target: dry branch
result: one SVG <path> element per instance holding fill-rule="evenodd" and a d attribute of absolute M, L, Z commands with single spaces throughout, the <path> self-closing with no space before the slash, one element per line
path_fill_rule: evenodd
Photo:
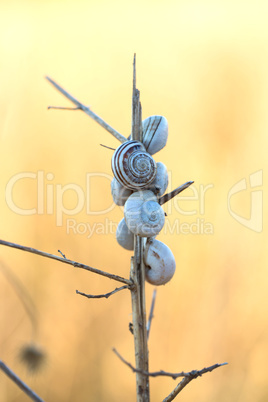
<path fill-rule="evenodd" d="M 147 325 L 147 339 L 149 338 L 150 328 L 151 328 L 151 324 L 153 317 L 153 313 L 155 305 L 156 294 L 157 290 L 155 289 L 154 288 L 152 299 L 150 311 L 148 320 Z"/>
<path fill-rule="evenodd" d="M 130 277 L 135 285 L 131 291 L 132 311 L 133 329 L 136 367 L 142 371 L 136 373 L 136 392 L 137 402 L 149 402 L 150 398 L 149 391 L 149 378 L 143 375 L 143 371 L 148 371 L 148 348 L 147 341 L 146 318 L 145 285 L 145 269 L 143 261 L 144 243 L 144 239 L 135 235 L 134 238 L 134 257 L 131 258 L 131 266 Z M 142 141 L 142 112 L 140 100 L 140 93 L 136 86 L 136 55 L 134 55 L 133 66 L 133 82 L 132 105 L 132 126 L 131 139 L 133 140 Z"/>
<path fill-rule="evenodd" d="M 149 377 L 164 376 L 168 376 L 174 379 L 181 377 L 185 377 L 164 401 L 165 402 L 172 401 L 181 390 L 192 380 L 225 364 L 217 364 L 201 370 L 194 370 L 190 372 L 170 373 L 163 371 L 154 372 L 150 373 L 148 369 L 148 347 L 147 342 L 152 321 L 155 299 L 155 291 L 154 293 L 148 322 L 146 327 L 145 287 L 144 285 L 145 277 L 143 259 L 144 240 L 138 236 L 135 236 L 134 247 L 134 256 L 131 260 L 130 280 L 111 274 L 62 258 L 38 251 L 37 254 L 56 259 L 62 262 L 70 264 L 76 267 L 86 269 L 90 271 L 110 278 L 126 284 L 126 286 L 123 286 L 103 295 L 90 295 L 77 291 L 77 293 L 88 298 L 106 298 L 119 291 L 127 288 L 131 290 L 133 327 L 135 351 L 136 368 L 124 360 L 114 348 L 114 351 L 118 357 L 136 373 L 137 402 L 149 402 Z M 51 84 L 76 106 L 75 108 L 54 107 L 58 109 L 82 110 L 108 131 L 122 143 L 128 140 L 87 107 L 71 95 L 50 78 L 46 77 Z M 137 140 L 142 142 L 142 129 L 140 93 L 136 87 L 136 57 L 134 54 L 133 69 L 132 119 L 131 139 Z M 190 181 L 159 198 L 159 204 L 162 205 L 174 197 L 194 182 Z M 33 252 L 33 249 L 23 248 L 24 250 Z"/>
<path fill-rule="evenodd" d="M 47 76 L 46 79 L 61 93 L 68 99 L 78 107 L 75 108 L 71 110 L 81 110 L 91 117 L 94 120 L 99 124 L 106 130 L 112 134 L 115 138 L 121 142 L 123 142 L 127 141 L 127 138 L 126 138 L 107 123 L 100 117 L 96 114 L 88 107 L 83 104 L 74 97 L 68 92 L 65 90 L 51 78 Z M 50 105 L 49 109 L 55 108 L 58 109 L 65 109 L 70 110 L 70 108 L 58 107 L 51 107 Z"/>
<path fill-rule="evenodd" d="M 87 270 L 91 272 L 99 275 L 104 276 L 110 279 L 127 284 L 128 286 L 132 286 L 133 285 L 132 281 L 124 278 L 117 275 L 111 274 L 101 270 L 91 267 L 87 265 L 83 264 L 64 258 L 51 254 L 32 248 L 9 242 L 2 240 L 0 240 L 0 245 L 2 245 L 18 249 L 24 251 L 39 255 L 44 257 L 56 260 L 63 263 L 71 265 L 76 268 L 79 268 Z"/>
<path fill-rule="evenodd" d="M 108 293 L 100 295 L 94 295 L 86 294 L 77 290 L 76 291 L 77 294 L 84 296 L 91 299 L 94 298 L 94 299 L 99 298 L 107 298 L 116 293 L 122 290 L 127 289 L 131 289 L 129 288 L 131 287 L 126 285 L 116 289 Z"/>
<path fill-rule="evenodd" d="M 22 389 L 24 393 L 28 395 L 33 401 L 38 402 L 44 402 L 38 395 L 15 374 L 3 361 L 0 361 L 0 368 L 18 387 Z"/>
<path fill-rule="evenodd" d="M 168 201 L 170 200 L 181 192 L 186 189 L 192 184 L 194 183 L 194 181 L 191 181 L 187 182 L 177 188 L 173 190 L 169 193 L 164 195 L 161 197 L 160 197 L 158 201 L 160 205 L 162 205 Z"/>
<path fill-rule="evenodd" d="M 161 376 L 170 377 L 175 380 L 176 379 L 180 377 L 186 377 L 192 379 L 199 377 L 208 372 L 210 372 L 217 368 L 229 364 L 227 363 L 215 364 L 207 368 L 203 368 L 202 370 L 193 370 L 189 372 L 184 372 L 184 371 L 177 373 L 172 373 L 161 370 L 154 372 L 152 372 L 144 371 L 134 367 L 131 363 L 127 362 L 119 353 L 115 348 L 112 348 L 113 352 L 118 356 L 120 360 L 128 366 L 133 372 L 137 373 L 137 372 L 149 377 L 156 377 Z"/>
<path fill-rule="evenodd" d="M 220 364 L 216 364 L 211 366 L 207 368 L 203 368 L 202 370 L 194 370 L 185 374 L 185 376 L 183 379 L 174 389 L 162 402 L 171 402 L 182 390 L 189 382 L 198 377 L 200 377 L 204 374 L 212 371 L 217 368 L 229 364 L 227 363 L 224 363 Z"/>

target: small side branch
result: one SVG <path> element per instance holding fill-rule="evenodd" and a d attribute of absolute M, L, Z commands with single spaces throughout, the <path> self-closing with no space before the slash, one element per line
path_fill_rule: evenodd
<path fill-rule="evenodd" d="M 86 297 L 91 299 L 94 298 L 94 299 L 99 298 L 107 298 L 116 293 L 122 290 L 126 289 L 130 289 L 130 286 L 124 285 L 126 286 L 119 287 L 121 288 L 116 288 L 116 289 L 108 293 L 100 295 L 94 295 L 86 294 L 77 290 L 76 289 L 76 294 L 78 294 Z"/>
<path fill-rule="evenodd" d="M 212 371 L 217 368 L 229 364 L 227 363 L 223 363 L 221 364 L 216 364 L 207 368 L 198 371 L 194 370 L 190 372 L 184 374 L 187 374 L 174 389 L 162 402 L 170 402 L 175 399 L 175 398 L 184 388 L 184 387 L 194 379 L 198 377 L 200 377 L 204 374 Z"/>
<path fill-rule="evenodd" d="M 150 311 L 148 320 L 147 325 L 147 340 L 149 337 L 150 330 L 151 326 L 151 323 L 153 318 L 153 314 L 155 305 L 156 295 L 157 290 L 155 289 L 154 288 L 152 299 Z"/>
<path fill-rule="evenodd" d="M 20 388 L 21 388 L 24 393 L 30 397 L 33 401 L 38 402 L 45 402 L 32 390 L 15 374 L 4 362 L 0 361 L 0 368 L 16 385 Z"/>
<path fill-rule="evenodd" d="M 123 143 L 123 142 L 127 141 L 127 139 L 107 123 L 99 116 L 93 112 L 90 108 L 86 106 L 79 101 L 68 92 L 64 89 L 52 79 L 49 76 L 45 77 L 57 90 L 68 99 L 77 106 L 75 109 L 81 110 L 84 112 L 99 124 L 106 130 L 111 134 L 118 140 Z M 57 107 L 57 109 L 63 109 L 65 108 L 60 107 Z M 54 107 L 48 107 L 51 108 L 56 108 Z"/>
<path fill-rule="evenodd" d="M 177 188 L 173 190 L 169 193 L 162 196 L 158 201 L 160 205 L 162 205 L 173 198 L 181 192 L 188 188 L 190 185 L 194 183 L 194 181 L 190 181 L 188 182 L 187 182 Z"/>
<path fill-rule="evenodd" d="M 18 249 L 24 251 L 39 255 L 44 257 L 56 260 L 63 263 L 71 265 L 76 268 L 79 268 L 87 270 L 94 273 L 125 284 L 129 286 L 130 286 L 134 285 L 132 281 L 116 275 L 108 273 L 104 271 L 91 267 L 87 265 L 83 264 L 64 258 L 51 254 L 32 248 L 9 242 L 2 240 L 0 240 L 0 245 L 2 245 Z"/>
<path fill-rule="evenodd" d="M 147 376 L 154 377 L 163 376 L 170 377 L 175 380 L 179 377 L 185 377 L 191 380 L 195 378 L 199 377 L 208 372 L 210 372 L 217 368 L 227 364 L 229 363 L 216 364 L 207 368 L 203 368 L 202 370 L 193 370 L 190 372 L 186 372 L 172 373 L 161 370 L 156 372 L 148 372 L 141 370 L 137 369 L 130 363 L 125 360 L 118 352 L 115 348 L 113 348 L 113 352 L 118 356 L 120 360 L 128 366 L 133 372 L 138 373 L 136 372 L 142 373 L 142 374 Z"/>
<path fill-rule="evenodd" d="M 47 108 L 48 110 L 52 109 L 59 110 L 72 110 L 70 111 L 78 110 L 82 110 L 81 107 L 69 107 L 53 106 L 48 106 Z"/>

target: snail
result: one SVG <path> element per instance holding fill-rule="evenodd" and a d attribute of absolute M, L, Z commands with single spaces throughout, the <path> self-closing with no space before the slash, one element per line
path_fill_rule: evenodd
<path fill-rule="evenodd" d="M 157 171 L 155 179 L 153 181 L 146 189 L 153 191 L 156 195 L 158 197 L 162 196 L 165 192 L 167 188 L 168 184 L 168 174 L 166 166 L 161 162 L 157 162 Z"/>
<path fill-rule="evenodd" d="M 166 145 L 168 134 L 168 123 L 166 118 L 163 116 L 154 115 L 156 116 L 151 116 L 142 121 L 143 131 L 143 138 L 142 142 L 144 145 L 148 153 L 152 155 L 156 153 L 162 149 Z"/>
<path fill-rule="evenodd" d="M 157 198 L 152 191 L 148 190 L 134 192 L 128 199 L 125 204 L 124 211 L 124 215 L 127 226 L 131 232 L 142 237 L 151 237 L 156 236 L 160 232 L 164 225 L 165 221 L 165 216 L 164 212 L 162 208 L 157 201 Z"/>
<path fill-rule="evenodd" d="M 119 206 L 123 206 L 125 203 L 127 199 L 132 193 L 133 191 L 128 189 L 123 186 L 114 178 L 113 179 L 111 182 L 111 190 L 114 203 Z"/>
<path fill-rule="evenodd" d="M 118 243 L 124 248 L 128 250 L 134 250 L 134 234 L 129 230 L 127 226 L 124 217 L 119 223 L 116 232 L 116 238 Z"/>
<path fill-rule="evenodd" d="M 112 169 L 115 177 L 121 185 L 131 190 L 138 190 L 143 188 L 150 184 L 154 179 L 156 175 L 156 163 L 150 154 L 146 150 L 142 143 L 134 140 L 130 140 L 123 143 L 116 149 L 112 157 Z"/>
<path fill-rule="evenodd" d="M 160 241 L 153 239 L 148 239 L 146 243 L 144 255 L 145 273 L 145 277 L 147 282 L 157 286 L 166 284 L 173 276 L 175 272 L 176 264 L 175 259 L 169 247 Z"/>

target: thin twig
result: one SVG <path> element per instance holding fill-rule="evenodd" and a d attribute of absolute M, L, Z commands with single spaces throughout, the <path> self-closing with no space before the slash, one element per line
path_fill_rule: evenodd
<path fill-rule="evenodd" d="M 62 257 L 66 259 L 66 258 L 65 254 L 62 253 L 60 249 L 58 251 L 62 256 Z"/>
<path fill-rule="evenodd" d="M 116 288 L 116 289 L 108 293 L 100 295 L 94 295 L 86 294 L 77 290 L 76 291 L 77 294 L 84 296 L 91 299 L 94 298 L 94 299 L 99 298 L 107 298 L 116 293 L 122 290 L 126 289 L 130 289 L 130 286 L 126 285 L 119 288 Z"/>
<path fill-rule="evenodd" d="M 78 110 L 82 110 L 81 107 L 77 106 L 78 107 L 69 107 L 53 106 L 48 106 L 47 108 L 48 110 L 52 109 L 61 110 L 66 110 L 70 111 L 71 110 L 73 111 Z"/>
<path fill-rule="evenodd" d="M 153 317 L 153 313 L 155 305 L 155 302 L 157 290 L 155 289 L 154 288 L 152 299 L 150 311 L 148 320 L 147 325 L 147 339 L 149 338 L 150 328 L 151 328 L 151 324 Z"/>
<path fill-rule="evenodd" d="M 139 141 L 142 141 L 141 118 L 141 109 L 140 96 L 140 92 L 136 87 L 136 54 L 134 54 L 133 67 L 133 84 L 132 105 L 132 130 L 131 139 Z"/>
<path fill-rule="evenodd" d="M 103 144 L 100 144 L 100 146 L 104 147 L 111 150 L 115 151 L 115 148 L 110 147 Z"/>
<path fill-rule="evenodd" d="M 0 361 L 0 368 L 18 387 L 22 389 L 24 393 L 30 397 L 33 401 L 38 402 L 44 402 L 34 391 L 30 389 L 28 385 L 27 385 L 10 369 L 4 362 Z"/>
<path fill-rule="evenodd" d="M 83 264 L 64 258 L 35 249 L 30 247 L 28 247 L 13 243 L 2 240 L 0 240 L 0 245 L 2 245 L 18 249 L 24 251 L 39 255 L 44 257 L 52 259 L 74 266 L 75 268 L 79 268 L 87 270 L 96 274 L 104 276 L 114 280 L 120 282 L 124 283 L 130 286 L 132 286 L 132 281 L 116 275 L 108 273 L 104 271 L 91 267 L 87 265 Z"/>
<path fill-rule="evenodd" d="M 88 107 L 83 104 L 75 98 L 52 79 L 49 76 L 45 77 L 54 87 L 66 97 L 80 109 L 88 115 L 104 128 L 106 130 L 112 134 L 116 139 L 123 143 L 123 142 L 127 141 L 127 138 L 126 138 L 107 123 L 100 117 L 96 114 Z"/>
<path fill-rule="evenodd" d="M 224 363 L 220 364 L 216 364 L 207 368 L 197 371 L 198 370 L 194 370 L 191 372 L 187 373 L 188 375 L 184 377 L 174 389 L 162 402 L 170 402 L 175 399 L 175 398 L 183 389 L 186 385 L 194 379 L 201 376 L 206 373 L 210 372 L 217 368 L 229 364 L 227 363 Z"/>
<path fill-rule="evenodd" d="M 168 201 L 170 200 L 181 192 L 186 189 L 192 184 L 194 183 L 194 181 L 191 181 L 187 182 L 177 188 L 173 190 L 169 193 L 162 196 L 158 201 L 160 205 L 162 205 Z"/>
<path fill-rule="evenodd" d="M 192 379 L 199 377 L 206 373 L 211 371 L 217 368 L 228 364 L 229 363 L 215 364 L 207 368 L 203 368 L 202 370 L 193 370 L 190 372 L 185 372 L 173 373 L 167 372 L 162 370 L 154 372 L 149 372 L 138 369 L 137 369 L 130 363 L 125 360 L 119 353 L 115 348 L 112 348 L 113 352 L 118 356 L 120 360 L 130 368 L 133 372 L 137 373 L 137 372 L 149 377 L 154 377 L 163 376 L 170 377 L 175 380 L 179 377 L 186 377 Z"/>
<path fill-rule="evenodd" d="M 193 380 L 195 378 L 185 377 L 184 377 L 171 393 L 161 402 L 170 402 L 175 399 L 175 398 L 189 382 Z"/>

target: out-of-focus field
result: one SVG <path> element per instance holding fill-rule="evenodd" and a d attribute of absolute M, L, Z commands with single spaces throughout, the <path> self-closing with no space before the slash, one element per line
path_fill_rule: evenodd
<path fill-rule="evenodd" d="M 153 114 L 165 115 L 169 123 L 168 145 L 154 157 L 166 164 L 170 172 L 170 190 L 190 179 L 195 181 L 194 187 L 164 207 L 168 215 L 166 225 L 158 238 L 173 250 L 177 264 L 176 274 L 170 283 L 158 289 L 155 311 L 149 342 L 151 371 L 162 369 L 172 372 L 187 371 L 227 361 L 228 365 L 192 382 L 181 394 L 180 401 L 218 402 L 263 402 L 268 400 L 267 371 L 268 352 L 267 204 L 264 190 L 266 181 L 268 116 L 268 52 L 267 3 L 251 1 L 113 1 L 1 1 L 0 8 L 0 238 L 59 255 L 58 248 L 69 258 L 125 277 L 129 277 L 130 253 L 120 248 L 115 241 L 115 227 L 124 214 L 120 208 L 113 206 L 110 188 L 112 152 L 98 144 L 117 147 L 119 142 L 82 112 L 47 110 L 48 105 L 71 106 L 43 77 L 48 74 L 125 136 L 131 131 L 132 57 L 137 52 L 137 85 L 140 90 L 144 118 Z M 38 311 L 38 329 L 35 341 L 47 354 L 46 362 L 40 372 L 31 376 L 18 358 L 20 351 L 32 338 L 31 323 L 19 298 L 6 276 L 0 269 L 0 357 L 47 402 L 120 401 L 135 401 L 135 376 L 112 352 L 113 346 L 129 361 L 134 363 L 133 339 L 128 329 L 131 318 L 130 295 L 126 290 L 107 299 L 90 300 L 75 294 L 76 289 L 89 294 L 103 294 L 119 285 L 105 278 L 18 250 L 0 247 L 0 261 L 8 266 L 28 291 Z M 0 373 L 0 400 L 5 402 L 29 400 L 4 374 Z M 178 383 L 167 378 L 152 378 L 151 383 L 151 401 L 161 401 Z M 153 288 L 147 285 L 148 310 Z"/>

